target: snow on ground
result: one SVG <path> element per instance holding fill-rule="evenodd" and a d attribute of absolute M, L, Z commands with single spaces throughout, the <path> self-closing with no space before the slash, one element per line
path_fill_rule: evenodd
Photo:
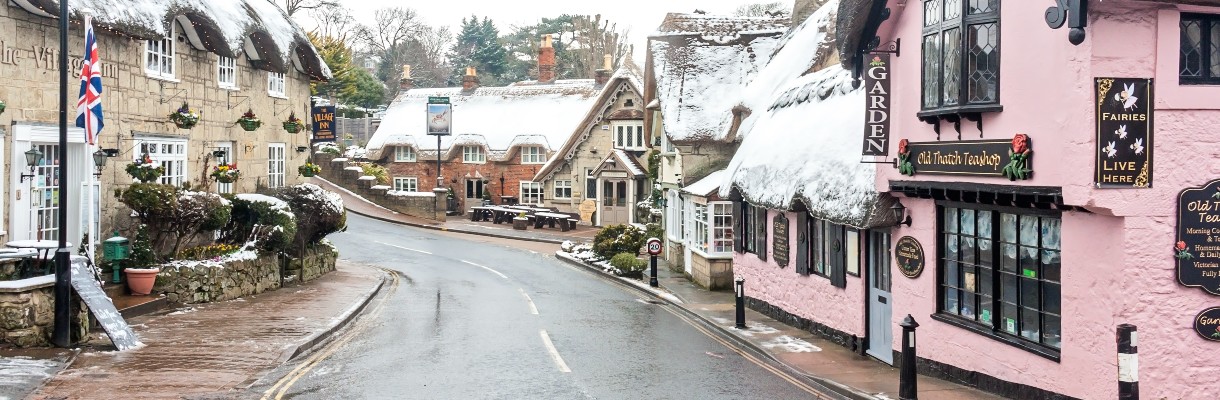
<path fill-rule="evenodd" d="M 801 339 L 786 335 L 782 335 L 759 345 L 767 349 L 779 349 L 788 352 L 822 352 L 821 348 Z"/>

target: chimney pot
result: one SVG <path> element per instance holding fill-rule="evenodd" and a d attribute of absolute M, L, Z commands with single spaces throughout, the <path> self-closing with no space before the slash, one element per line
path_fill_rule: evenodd
<path fill-rule="evenodd" d="M 555 79 L 556 58 L 555 49 L 552 45 L 551 41 L 552 39 L 550 33 L 543 36 L 541 47 L 539 48 L 538 65 L 539 74 L 538 79 L 539 83 L 553 83 Z"/>
<path fill-rule="evenodd" d="M 411 66 L 409 65 L 403 65 L 402 68 L 403 70 L 402 75 L 402 79 L 406 80 L 407 79 L 411 79 Z"/>
<path fill-rule="evenodd" d="M 463 91 L 471 91 L 479 87 L 479 80 L 476 69 L 472 66 L 468 66 L 466 69 L 466 73 L 463 79 Z"/>

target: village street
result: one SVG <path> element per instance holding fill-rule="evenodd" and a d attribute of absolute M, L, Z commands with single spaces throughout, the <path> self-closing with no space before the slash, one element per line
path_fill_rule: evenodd
<path fill-rule="evenodd" d="M 689 324 L 668 306 L 655 304 L 631 289 L 623 288 L 554 258 L 555 245 L 458 235 L 398 226 L 350 214 L 347 232 L 330 236 L 344 258 L 401 272 L 368 307 L 363 316 L 329 345 L 278 368 L 250 389 L 251 393 L 299 399 L 368 398 L 624 398 L 646 393 L 655 398 L 809 398 L 812 394 L 747 359 Z"/>

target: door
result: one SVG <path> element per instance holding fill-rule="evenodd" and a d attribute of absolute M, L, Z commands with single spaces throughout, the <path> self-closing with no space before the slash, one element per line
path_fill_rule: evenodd
<path fill-rule="evenodd" d="M 601 224 L 605 226 L 621 224 L 626 224 L 630 222 L 629 211 L 627 182 L 623 180 L 604 180 L 602 184 L 602 205 L 601 209 L 602 213 Z"/>
<path fill-rule="evenodd" d="M 887 232 L 870 231 L 868 243 L 868 278 L 869 282 L 868 291 L 868 354 L 893 366 L 892 302 L 891 285 L 890 236 Z"/>
<path fill-rule="evenodd" d="M 465 201 L 466 207 L 481 205 L 483 200 L 484 182 L 480 179 L 466 179 L 466 188 Z"/>
<path fill-rule="evenodd" d="M 42 152 L 43 156 L 41 161 L 34 169 L 34 176 L 31 181 L 30 196 L 30 230 L 29 238 L 35 240 L 57 240 L 60 227 L 58 216 L 60 187 L 59 182 L 59 145 L 51 144 L 33 144 L 35 148 Z"/>
<path fill-rule="evenodd" d="M 684 271 L 688 274 L 693 274 L 692 261 L 692 251 L 693 225 L 693 202 L 688 198 L 682 200 L 682 208 L 680 212 L 682 220 L 683 242 L 683 255 Z"/>
<path fill-rule="evenodd" d="M 233 153 L 233 142 L 218 142 L 216 145 L 214 154 L 221 154 L 215 157 L 215 161 L 217 165 L 226 164 L 231 164 L 235 160 L 235 156 Z M 221 183 L 217 182 L 217 192 L 223 194 L 234 193 L 233 183 Z"/>

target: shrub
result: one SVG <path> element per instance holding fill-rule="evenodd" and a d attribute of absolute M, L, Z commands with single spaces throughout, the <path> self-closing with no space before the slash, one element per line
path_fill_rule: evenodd
<path fill-rule="evenodd" d="M 645 268 L 646 262 L 636 258 L 636 255 L 629 253 L 620 253 L 613 256 L 610 260 L 610 265 L 616 269 L 615 274 L 621 276 L 634 276 L 640 274 Z"/>
<path fill-rule="evenodd" d="M 328 235 L 342 230 L 346 228 L 346 212 L 341 198 L 338 194 L 325 190 L 314 184 L 306 183 L 280 189 L 272 195 L 286 202 L 296 217 L 296 232 L 288 249 L 290 254 L 298 256 L 304 255 L 305 250 L 319 243 Z"/>
<path fill-rule="evenodd" d="M 653 238 L 664 239 L 664 230 L 661 224 L 657 223 L 650 223 L 646 225 L 645 236 L 645 240 L 648 238 Z"/>
<path fill-rule="evenodd" d="M 373 176 L 378 184 L 389 184 L 389 174 L 385 167 L 376 164 L 368 163 L 364 163 L 359 165 L 362 169 L 363 175 L 369 176 Z"/>
<path fill-rule="evenodd" d="M 138 228 L 135 237 L 131 243 L 131 253 L 128 262 L 128 267 L 133 268 L 147 268 L 157 263 L 157 257 L 153 250 L 151 240 L 147 231 L 147 225 L 141 224 Z"/>
<path fill-rule="evenodd" d="M 183 244 L 195 240 L 200 233 L 218 230 L 228 224 L 231 214 L 231 203 L 217 194 L 180 189 L 174 186 L 150 183 L 136 183 L 119 193 L 119 200 L 132 209 L 153 238 L 149 244 L 157 260 L 166 260 L 177 253 Z"/>
<path fill-rule="evenodd" d="M 242 247 L 231 244 L 212 244 L 208 245 L 195 247 L 182 250 L 176 254 L 175 259 L 182 260 L 205 260 L 223 256 L 238 251 Z"/>
<path fill-rule="evenodd" d="M 631 225 L 613 225 L 605 228 L 598 232 L 594 239 L 593 252 L 603 259 L 609 259 L 615 255 L 622 253 L 639 254 L 639 250 L 646 238 L 643 231 Z"/>
<path fill-rule="evenodd" d="M 238 194 L 232 202 L 232 219 L 225 229 L 224 239 L 233 244 L 252 243 L 259 249 L 272 252 L 281 252 L 288 248 L 296 233 L 296 223 L 295 218 L 288 203 L 282 200 L 268 196 L 256 194 Z"/>

